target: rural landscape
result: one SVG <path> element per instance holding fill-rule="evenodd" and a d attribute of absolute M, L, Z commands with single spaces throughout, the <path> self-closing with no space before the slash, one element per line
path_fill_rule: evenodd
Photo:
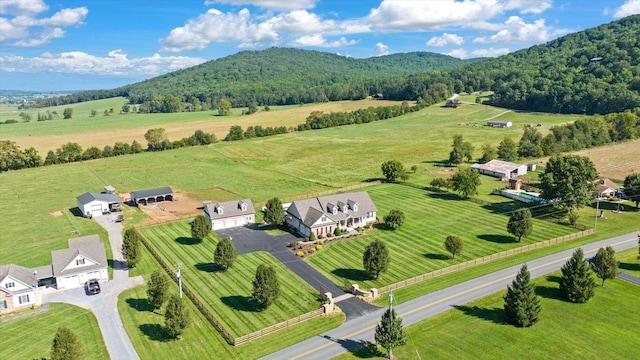
<path fill-rule="evenodd" d="M 68 340 L 69 359 L 297 358 L 524 358 L 570 358 L 632 359 L 636 351 L 640 282 L 640 14 L 632 16 L 496 58 L 461 60 L 440 54 L 406 53 L 359 60 L 321 52 L 282 48 L 245 52 L 111 90 L 82 91 L 23 103 L 0 104 L 0 279 L 3 291 L 0 300 L 0 359 L 57 358 L 56 345 Z M 96 234 L 102 247 L 104 276 L 94 296 L 83 280 L 65 290 L 65 271 L 97 259 L 93 248 L 74 248 L 73 243 Z M 102 320 L 114 315 L 128 347 L 116 356 Z M 60 251 L 69 251 L 66 270 L 57 269 Z M 31 279 L 22 292 L 10 292 L 24 277 Z"/>

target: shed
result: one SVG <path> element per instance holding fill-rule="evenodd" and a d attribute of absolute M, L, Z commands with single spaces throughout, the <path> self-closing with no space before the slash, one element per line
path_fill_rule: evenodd
<path fill-rule="evenodd" d="M 487 126 L 501 128 L 506 128 L 511 127 L 513 126 L 512 122 L 508 121 L 496 121 L 491 120 L 487 121 Z"/>
<path fill-rule="evenodd" d="M 134 191 L 130 193 L 131 201 L 137 205 L 141 204 L 146 205 L 150 203 L 165 201 L 173 201 L 173 190 L 168 186 L 166 187 L 161 187 L 157 188 Z"/>
<path fill-rule="evenodd" d="M 99 216 L 109 212 L 116 211 L 120 209 L 119 205 L 121 200 L 116 194 L 104 194 L 88 192 L 77 197 L 77 206 L 84 217 L 88 217 Z"/>

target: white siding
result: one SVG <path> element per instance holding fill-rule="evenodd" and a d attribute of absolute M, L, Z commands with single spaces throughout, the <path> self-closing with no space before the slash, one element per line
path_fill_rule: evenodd
<path fill-rule="evenodd" d="M 104 212 L 109 211 L 109 204 L 106 202 L 95 200 L 85 204 L 77 204 L 83 215 L 84 216 L 101 216 Z"/>

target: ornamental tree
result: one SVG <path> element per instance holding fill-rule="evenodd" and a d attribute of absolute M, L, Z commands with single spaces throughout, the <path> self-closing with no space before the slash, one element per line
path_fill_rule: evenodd
<path fill-rule="evenodd" d="M 518 327 L 528 327 L 534 324 L 538 321 L 541 308 L 538 296 L 535 293 L 535 286 L 530 280 L 530 274 L 526 264 L 524 264 L 514 280 L 511 286 L 507 288 L 507 293 L 504 297 L 504 306 L 506 321 Z"/>
<path fill-rule="evenodd" d="M 562 273 L 559 289 L 563 297 L 569 301 L 575 303 L 586 303 L 595 293 L 594 289 L 596 285 L 592 275 L 592 272 L 581 248 L 578 248 L 561 269 Z"/>
<path fill-rule="evenodd" d="M 532 216 L 530 210 L 527 208 L 518 209 L 511 213 L 507 226 L 507 231 L 516 237 L 518 242 L 520 242 L 522 237 L 526 237 L 532 233 Z"/>
<path fill-rule="evenodd" d="M 455 259 L 457 254 L 461 253 L 463 249 L 463 241 L 460 237 L 451 235 L 446 238 L 445 242 L 445 246 L 446 250 L 452 254 L 452 258 Z"/>
<path fill-rule="evenodd" d="M 172 294 L 169 298 L 165 312 L 165 329 L 168 335 L 173 338 L 179 338 L 180 336 L 188 325 L 190 321 L 190 317 L 188 311 L 181 298 L 177 294 Z"/>
<path fill-rule="evenodd" d="M 214 257 L 214 263 L 224 271 L 227 271 L 233 264 L 237 257 L 237 252 L 234 246 L 229 237 L 224 237 L 217 245 L 215 250 Z"/>
<path fill-rule="evenodd" d="M 384 243 L 376 239 L 370 244 L 366 248 L 363 257 L 363 266 L 366 271 L 370 274 L 375 275 L 375 279 L 378 279 L 380 272 L 383 272 L 387 270 L 389 265 L 390 259 L 389 252 L 387 248 Z"/>
<path fill-rule="evenodd" d="M 617 261 L 615 256 L 615 252 L 609 245 L 605 248 L 600 248 L 594 257 L 590 259 L 589 263 L 592 269 L 601 280 L 602 278 L 602 286 L 604 286 L 605 280 L 612 279 L 617 277 L 618 268 Z"/>
<path fill-rule="evenodd" d="M 382 316 L 381 321 L 376 327 L 375 334 L 375 342 L 387 350 L 391 358 L 392 350 L 395 347 L 406 345 L 407 338 L 405 330 L 402 324 L 402 319 L 397 316 L 396 312 L 392 309 L 388 309 Z"/>

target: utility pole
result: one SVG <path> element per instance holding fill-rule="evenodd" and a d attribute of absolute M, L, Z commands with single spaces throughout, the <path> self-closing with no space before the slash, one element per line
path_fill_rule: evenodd
<path fill-rule="evenodd" d="M 177 274 L 176 274 L 178 279 L 179 287 L 179 295 L 181 299 L 182 297 L 182 285 L 181 270 L 181 266 L 179 265 L 177 265 Z"/>
<path fill-rule="evenodd" d="M 596 230 L 597 220 L 598 216 L 599 206 L 600 198 L 598 195 L 597 199 L 597 203 L 595 215 L 594 220 L 594 233 Z"/>
<path fill-rule="evenodd" d="M 393 327 L 393 322 L 392 311 L 393 311 L 392 307 L 393 299 L 393 295 L 392 290 L 390 290 L 389 297 L 389 323 L 390 339 L 393 339 L 393 333 L 392 335 Z M 393 347 L 389 347 L 389 359 L 393 359 L 392 351 Z"/>

